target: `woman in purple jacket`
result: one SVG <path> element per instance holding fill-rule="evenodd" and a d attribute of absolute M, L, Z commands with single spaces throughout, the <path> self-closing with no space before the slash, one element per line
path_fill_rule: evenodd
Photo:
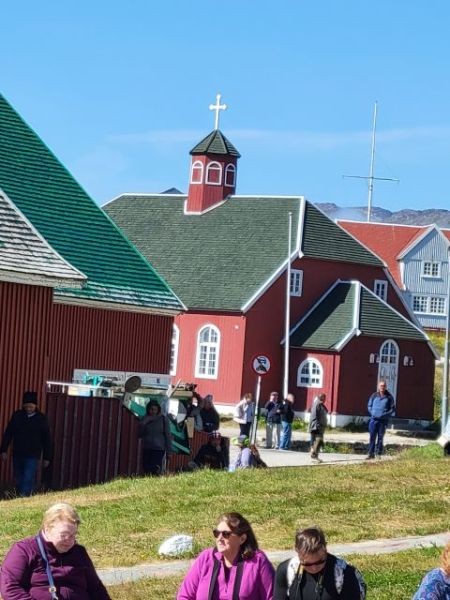
<path fill-rule="evenodd" d="M 213 534 L 216 539 L 216 548 L 210 548 L 203 551 L 197 558 L 185 578 L 177 594 L 177 600 L 273 600 L 274 568 L 265 554 L 258 549 L 258 543 L 249 522 L 239 513 L 232 512 L 223 514 L 219 519 L 217 527 L 213 530 Z"/>
<path fill-rule="evenodd" d="M 75 542 L 80 519 L 78 513 L 70 504 L 60 503 L 51 506 L 44 514 L 42 528 L 37 537 L 27 538 L 14 544 L 6 556 L 2 565 L 1 578 L 1 595 L 3 600 L 48 600 L 53 597 L 63 600 L 111 600 L 109 595 L 98 576 L 91 560 L 85 548 Z M 38 538 L 41 540 L 50 568 L 56 590 L 54 597 L 49 590 L 50 585 L 44 559 L 39 548 Z"/>

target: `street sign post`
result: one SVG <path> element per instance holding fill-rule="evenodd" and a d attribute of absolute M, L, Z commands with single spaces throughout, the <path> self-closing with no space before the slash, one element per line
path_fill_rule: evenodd
<path fill-rule="evenodd" d="M 255 397 L 255 408 L 250 436 L 250 443 L 255 445 L 257 432 L 260 397 L 261 378 L 270 371 L 271 363 L 270 359 L 265 355 L 259 354 L 254 357 L 252 361 L 252 368 L 257 375 L 257 379 Z"/>

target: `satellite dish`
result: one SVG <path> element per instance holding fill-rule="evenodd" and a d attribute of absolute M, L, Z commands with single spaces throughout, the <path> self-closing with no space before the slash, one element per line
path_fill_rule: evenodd
<path fill-rule="evenodd" d="M 187 410 L 183 403 L 179 401 L 175 398 L 171 398 L 168 402 L 168 413 L 175 421 L 178 424 L 182 423 L 186 419 L 187 415 Z"/>
<path fill-rule="evenodd" d="M 141 387 L 142 381 L 140 377 L 136 375 L 132 376 L 127 379 L 124 385 L 124 389 L 126 393 L 132 393 L 134 392 Z"/>

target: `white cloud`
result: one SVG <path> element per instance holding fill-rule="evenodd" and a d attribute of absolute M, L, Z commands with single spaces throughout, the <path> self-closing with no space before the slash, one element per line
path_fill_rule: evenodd
<path fill-rule="evenodd" d="M 372 131 L 321 132 L 253 129 L 233 129 L 226 132 L 227 136 L 234 142 L 238 142 L 239 140 L 260 142 L 268 144 L 280 144 L 294 148 L 302 148 L 324 150 L 328 150 L 356 144 L 367 144 L 371 140 Z M 108 142 L 118 144 L 125 144 L 172 145 L 182 143 L 190 143 L 194 144 L 204 137 L 205 131 L 181 129 L 179 130 L 154 130 L 142 132 L 118 134 L 109 136 Z M 419 127 L 377 131 L 377 140 L 387 143 L 392 143 L 413 140 L 430 140 L 450 138 L 450 127 L 445 126 L 441 127 Z"/>

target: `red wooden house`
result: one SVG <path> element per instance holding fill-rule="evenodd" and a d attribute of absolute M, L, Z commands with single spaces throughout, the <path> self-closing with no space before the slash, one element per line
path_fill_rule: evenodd
<path fill-rule="evenodd" d="M 197 382 L 200 394 L 212 393 L 218 405 L 234 405 L 245 392 L 255 390 L 255 375 L 251 367 L 254 355 L 267 355 L 271 360 L 271 369 L 262 381 L 262 398 L 266 398 L 271 390 L 282 387 L 287 264 L 291 264 L 290 295 L 291 324 L 289 378 L 289 389 L 296 395 L 296 410 L 304 411 L 318 392 L 325 391 L 333 410 L 333 422 L 339 423 L 359 415 L 365 416 L 367 396 L 376 388 L 378 377 L 386 377 L 393 391 L 400 398 L 398 416 L 410 419 L 431 419 L 433 410 L 434 354 L 426 336 L 414 322 L 382 260 L 359 243 L 303 197 L 235 196 L 237 150 L 217 128 L 193 149 L 188 194 L 125 194 L 109 202 L 104 208 L 117 224 L 166 279 L 189 310 L 175 318 L 172 350 L 172 378 Z M 346 282 L 349 290 L 345 304 L 353 317 L 333 333 L 329 328 L 339 322 L 339 302 L 330 304 L 331 290 L 337 289 L 337 282 Z M 289 212 L 293 219 L 292 254 L 287 261 Z M 316 315 L 332 310 L 324 328 Z M 310 333 L 306 340 L 301 336 L 306 316 Z M 419 397 L 421 402 L 408 402 L 412 395 Z M 385 299 L 378 298 L 381 283 Z M 377 317 L 370 321 L 371 310 Z"/>
<path fill-rule="evenodd" d="M 38 390 L 44 410 L 47 380 L 72 381 L 75 369 L 168 374 L 173 318 L 184 306 L 161 277 L 79 185 L 65 168 L 4 98 L 0 95 L 0 311 L 0 373 L 2 384 L 0 411 L 0 432 L 4 428 L 13 410 L 20 406 L 23 390 L 30 389 Z M 67 421 L 62 439 L 73 441 L 72 421 Z"/>

